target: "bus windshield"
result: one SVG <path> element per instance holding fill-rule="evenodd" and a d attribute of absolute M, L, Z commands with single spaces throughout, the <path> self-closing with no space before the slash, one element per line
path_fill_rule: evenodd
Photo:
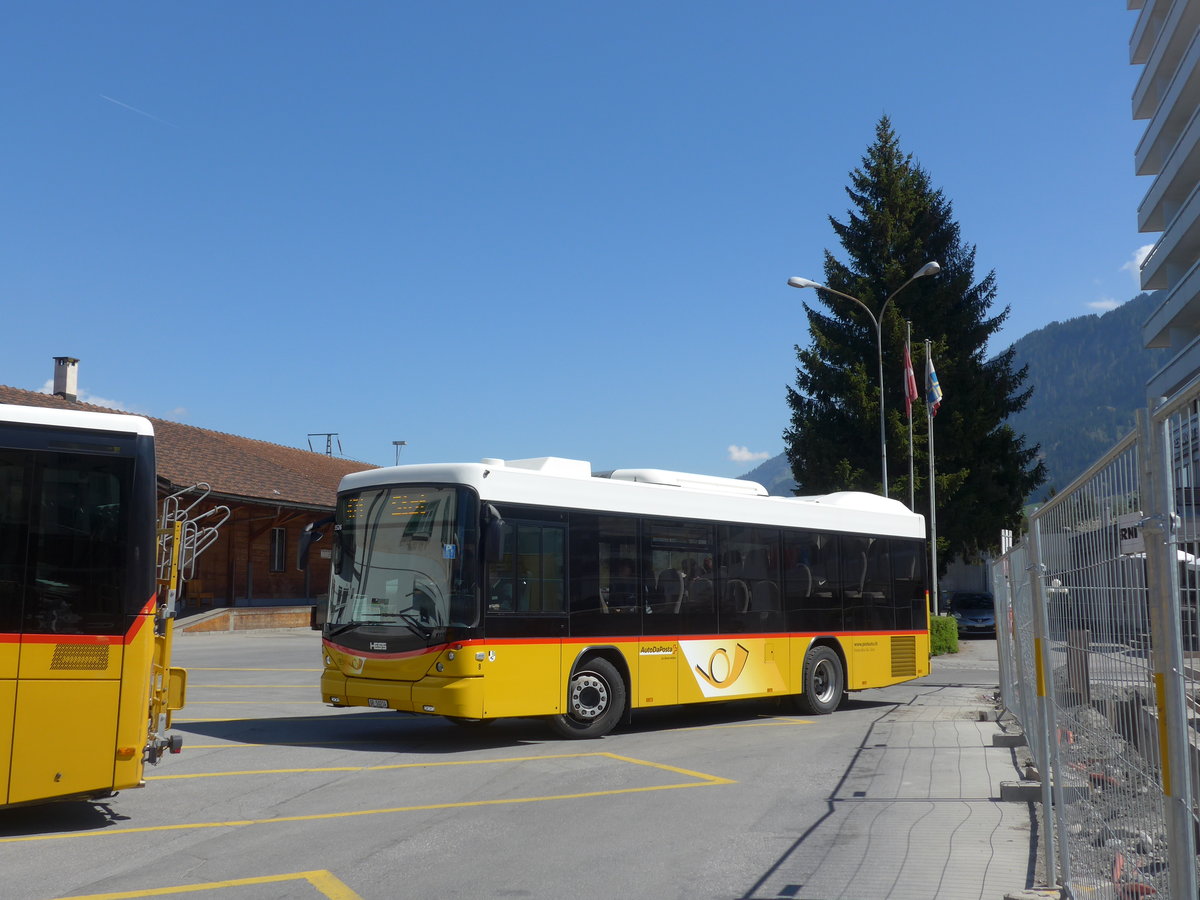
<path fill-rule="evenodd" d="M 333 578 L 327 625 L 338 630 L 356 625 L 387 625 L 404 627 L 427 642 L 437 629 L 472 626 L 476 622 L 473 569 L 474 551 L 474 496 L 466 491 L 450 488 L 404 486 L 388 488 L 375 488 L 341 495 L 338 506 L 333 554 Z"/>

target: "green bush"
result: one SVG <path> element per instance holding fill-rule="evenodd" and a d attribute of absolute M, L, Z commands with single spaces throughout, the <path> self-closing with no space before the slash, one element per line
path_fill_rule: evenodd
<path fill-rule="evenodd" d="M 933 616 L 930 621 L 930 630 L 931 652 L 934 656 L 958 652 L 958 636 L 957 621 L 949 616 Z"/>

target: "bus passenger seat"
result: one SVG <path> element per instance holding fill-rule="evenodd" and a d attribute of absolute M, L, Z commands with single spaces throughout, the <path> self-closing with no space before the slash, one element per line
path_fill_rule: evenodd
<path fill-rule="evenodd" d="M 761 580 L 754 583 L 751 595 L 751 610 L 758 612 L 765 612 L 777 611 L 781 610 L 779 589 L 775 582 L 766 580 Z"/>
<path fill-rule="evenodd" d="M 728 583 L 726 590 L 726 594 L 729 605 L 735 612 L 744 612 L 748 611 L 750 603 L 750 592 L 745 582 L 739 579 L 731 579 Z"/>
<path fill-rule="evenodd" d="M 674 568 L 661 571 L 658 577 L 658 593 L 663 603 L 663 611 L 670 613 L 679 613 L 684 595 L 684 586 L 682 574 Z"/>
<path fill-rule="evenodd" d="M 713 583 L 711 579 L 706 577 L 700 577 L 694 581 L 688 593 L 686 611 L 693 613 L 712 613 L 714 596 Z"/>

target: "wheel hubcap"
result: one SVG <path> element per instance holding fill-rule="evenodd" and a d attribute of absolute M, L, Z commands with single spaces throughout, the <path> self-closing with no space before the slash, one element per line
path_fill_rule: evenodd
<path fill-rule="evenodd" d="M 609 701 L 608 689 L 606 683 L 591 672 L 578 675 L 571 683 L 570 710 L 572 717 L 583 720 L 591 720 L 601 715 L 607 708 Z"/>
<path fill-rule="evenodd" d="M 833 698 L 833 680 L 828 662 L 822 661 L 816 665 L 813 673 L 814 693 L 821 702 L 827 702 Z"/>

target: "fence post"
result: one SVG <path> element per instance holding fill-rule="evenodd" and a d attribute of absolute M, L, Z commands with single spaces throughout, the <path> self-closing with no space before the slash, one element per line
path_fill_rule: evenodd
<path fill-rule="evenodd" d="M 1030 672 L 1037 670 L 1025 656 L 1024 642 L 1018 632 L 1013 635 L 1013 656 L 1015 668 L 1014 682 L 1016 686 L 1016 695 L 1020 718 L 1030 749 L 1034 754 L 1039 767 L 1044 767 L 1048 764 L 1046 758 L 1036 758 L 1042 747 L 1038 733 L 1041 729 L 1041 721 L 1037 717 L 1035 685 L 1031 681 L 1037 680 L 1028 678 Z M 1021 572 L 1025 580 L 1011 596 L 1014 618 L 1022 616 L 1024 612 L 1023 603 L 1028 607 L 1032 606 L 1032 596 L 1030 586 L 1030 572 L 1026 568 Z M 1024 555 L 1023 564 L 1029 559 L 1027 550 Z M 1022 591 L 1025 595 L 1022 601 Z"/>
<path fill-rule="evenodd" d="M 1030 549 L 1030 565 L 1037 703 L 1041 724 L 1041 755 L 1044 765 L 1041 773 L 1046 876 L 1049 880 L 1056 877 L 1055 844 L 1059 847 L 1060 876 L 1058 884 L 1071 886 L 1070 858 L 1066 841 L 1067 828 L 1065 820 L 1061 772 L 1053 702 L 1047 683 L 1053 672 L 1049 655 L 1047 606 L 1044 579 L 1045 567 L 1042 563 L 1041 522 L 1035 517 L 1031 520 Z"/>
<path fill-rule="evenodd" d="M 1165 816 L 1171 898 L 1197 898 L 1196 845 L 1193 827 L 1189 725 L 1187 718 L 1182 653 L 1180 598 L 1175 527 L 1172 444 L 1169 438 L 1170 419 L 1155 423 L 1147 410 L 1141 408 L 1136 415 L 1141 455 L 1144 540 L 1152 649 L 1151 658 L 1157 705 L 1161 781 L 1166 805 Z"/>
<path fill-rule="evenodd" d="M 992 588 L 994 601 L 1001 697 L 1003 705 L 1011 714 L 1018 706 L 1012 694 L 1012 687 L 1015 683 L 1012 669 L 1013 665 L 1012 637 L 1009 624 L 1012 607 L 1012 591 L 1010 574 L 1010 555 L 1006 552 L 992 568 Z"/>

